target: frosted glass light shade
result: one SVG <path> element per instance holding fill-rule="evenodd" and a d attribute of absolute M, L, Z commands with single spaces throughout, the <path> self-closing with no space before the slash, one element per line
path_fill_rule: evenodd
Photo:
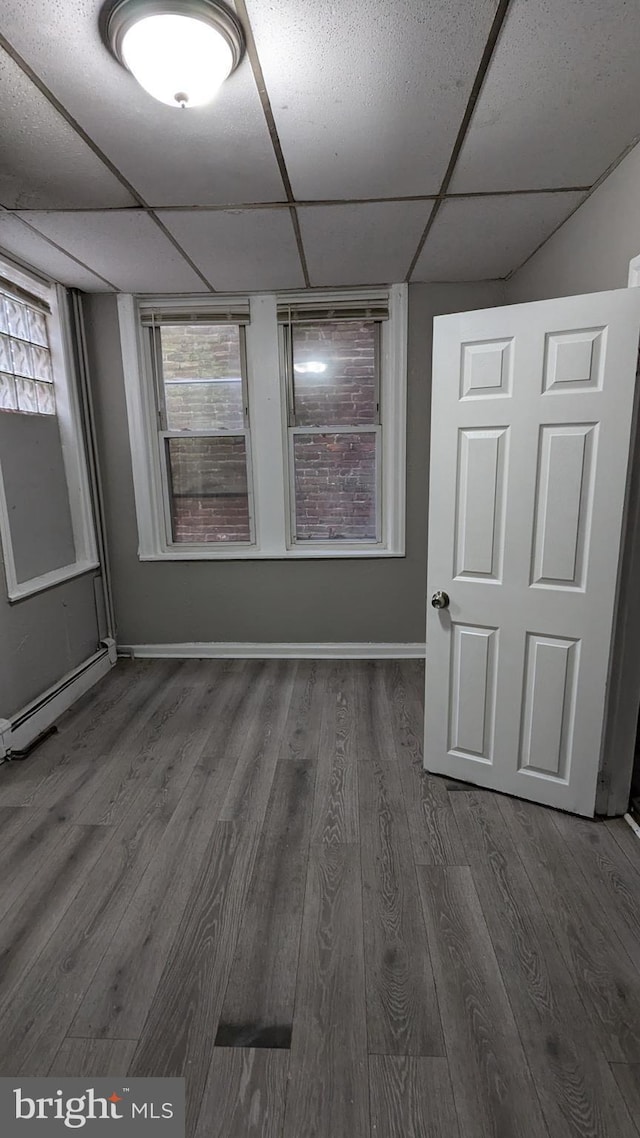
<path fill-rule="evenodd" d="M 213 26 L 193 17 L 170 14 L 149 15 L 131 26 L 124 35 L 121 49 L 124 62 L 144 89 L 154 97 L 165 104 L 191 107 L 205 104 L 211 100 L 232 70 L 233 56 L 228 42 Z"/>
<path fill-rule="evenodd" d="M 100 16 L 101 30 L 104 41 L 118 60 L 131 72 L 146 91 L 161 102 L 174 107 L 200 106 L 212 100 L 221 85 L 242 58 L 245 45 L 243 29 L 234 11 L 222 0 L 108 0 Z"/>

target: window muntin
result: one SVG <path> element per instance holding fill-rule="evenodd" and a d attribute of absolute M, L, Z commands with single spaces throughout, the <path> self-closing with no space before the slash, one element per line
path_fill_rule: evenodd
<path fill-rule="evenodd" d="M 183 545 L 250 544 L 254 541 L 250 477 L 250 454 L 244 326 L 236 323 L 199 320 L 195 322 L 163 323 L 149 328 L 160 415 L 159 447 L 166 495 L 165 522 L 169 542 Z"/>
<path fill-rule="evenodd" d="M 13 295 L 7 290 L 0 288 L 0 410 L 49 415 L 55 415 L 55 401 L 51 355 L 46 314 L 27 302 Z"/>
<path fill-rule="evenodd" d="M 328 318 L 310 321 L 299 320 L 285 327 L 285 350 L 288 374 L 289 467 L 290 479 L 291 535 L 292 542 L 378 544 L 381 532 L 381 432 L 379 383 L 381 330 L 379 320 L 353 317 L 346 320 Z"/>

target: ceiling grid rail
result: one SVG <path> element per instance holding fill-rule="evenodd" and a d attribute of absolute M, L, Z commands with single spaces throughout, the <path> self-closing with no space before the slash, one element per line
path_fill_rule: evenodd
<path fill-rule="evenodd" d="M 160 230 L 206 286 L 208 291 L 215 292 L 214 287 L 156 214 L 154 210 L 89 135 L 33 69 L 7 39 L 0 32 L 0 46 L 10 57 L 47 100 L 54 109 L 66 122 L 120 183 Z M 47 242 L 60 250 L 59 246 L 34 226 L 28 226 Z M 101 279 L 106 279 L 88 266 L 84 266 Z M 77 258 L 72 258 L 80 263 Z"/>
<path fill-rule="evenodd" d="M 407 272 L 405 280 L 409 282 L 445 196 L 457 162 L 483 85 L 502 29 L 512 0 L 500 0 L 492 24 L 465 111 L 453 148 L 451 156 L 438 195 Z"/>
<path fill-rule="evenodd" d="M 243 24 L 247 52 L 265 117 L 269 134 L 280 173 L 284 186 L 303 274 L 305 287 L 310 288 L 310 278 L 295 199 L 267 88 L 246 6 L 245 0 L 236 0 L 236 10 Z"/>

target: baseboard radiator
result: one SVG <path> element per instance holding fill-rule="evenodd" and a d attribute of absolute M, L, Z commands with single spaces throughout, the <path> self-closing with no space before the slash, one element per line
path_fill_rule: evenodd
<path fill-rule="evenodd" d="M 42 735 L 87 691 L 110 671 L 117 659 L 115 641 L 107 637 L 97 652 L 82 664 L 64 676 L 53 686 L 9 719 L 0 719 L 0 762 L 10 760 L 13 754 L 24 752 Z"/>

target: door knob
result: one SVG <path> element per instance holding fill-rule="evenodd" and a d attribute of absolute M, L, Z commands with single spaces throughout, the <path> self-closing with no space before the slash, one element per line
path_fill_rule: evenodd
<path fill-rule="evenodd" d="M 450 602 L 448 594 L 442 590 L 438 590 L 432 595 L 431 602 L 432 606 L 437 609 L 443 609 L 448 607 Z"/>

